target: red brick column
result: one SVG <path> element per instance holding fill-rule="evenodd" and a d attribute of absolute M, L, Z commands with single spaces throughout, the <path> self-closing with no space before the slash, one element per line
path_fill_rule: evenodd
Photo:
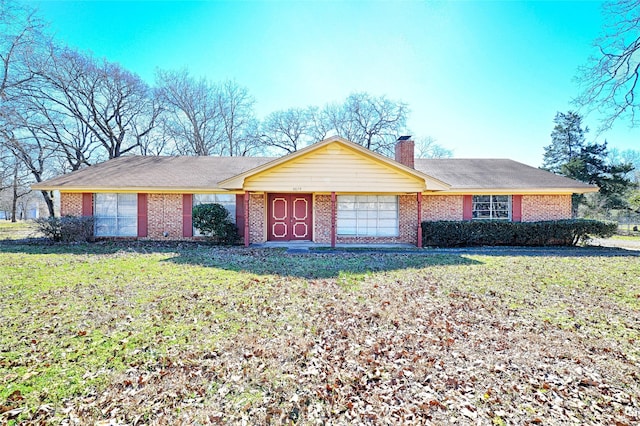
<path fill-rule="evenodd" d="M 422 247 L 422 228 L 421 224 L 422 220 L 422 193 L 418 191 L 417 196 L 417 219 L 418 223 L 417 230 L 417 247 L 420 248 Z"/>
<path fill-rule="evenodd" d="M 331 195 L 331 247 L 335 249 L 336 243 L 336 236 L 337 228 L 336 224 L 337 218 L 337 209 L 336 202 L 337 198 L 335 192 L 332 192 Z"/>
<path fill-rule="evenodd" d="M 243 210 L 244 208 L 244 244 L 247 248 L 250 244 L 250 228 L 249 213 L 250 199 L 250 195 L 249 191 L 246 191 L 244 197 Z"/>

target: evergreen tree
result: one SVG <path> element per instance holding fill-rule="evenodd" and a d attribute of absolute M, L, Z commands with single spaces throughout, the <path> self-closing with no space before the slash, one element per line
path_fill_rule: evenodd
<path fill-rule="evenodd" d="M 582 117 L 576 112 L 570 111 L 566 113 L 558 112 L 554 120 L 555 125 L 551 135 L 552 142 L 549 146 L 545 147 L 543 169 L 583 182 L 596 185 L 600 188 L 598 204 L 608 209 L 626 208 L 625 195 L 633 187 L 633 183 L 625 176 L 635 168 L 629 163 L 623 163 L 613 164 L 607 160 L 608 156 L 607 142 L 601 143 L 587 143 L 585 138 L 588 128 L 582 126 Z M 585 201 L 584 195 L 574 193 L 573 200 L 574 215 L 579 204 Z"/>

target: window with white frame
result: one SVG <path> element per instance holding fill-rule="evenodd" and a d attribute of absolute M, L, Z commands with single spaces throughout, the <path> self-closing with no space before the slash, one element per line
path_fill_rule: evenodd
<path fill-rule="evenodd" d="M 214 203 L 222 205 L 229 213 L 229 217 L 232 222 L 236 223 L 236 194 L 211 194 L 193 194 L 193 206 L 201 204 L 207 204 Z M 201 236 L 200 232 L 195 228 L 193 228 L 193 236 Z"/>
<path fill-rule="evenodd" d="M 95 236 L 112 236 L 116 237 L 133 236 L 137 236 L 137 223 L 138 211 L 137 200 L 138 196 L 134 193 L 96 193 L 94 199 L 94 206 Z"/>
<path fill-rule="evenodd" d="M 472 218 L 475 220 L 511 220 L 511 195 L 474 195 L 472 199 Z"/>
<path fill-rule="evenodd" d="M 345 236 L 361 236 L 382 237 L 399 236 L 398 208 L 398 196 L 368 195 L 339 195 L 337 198 L 337 234 Z"/>

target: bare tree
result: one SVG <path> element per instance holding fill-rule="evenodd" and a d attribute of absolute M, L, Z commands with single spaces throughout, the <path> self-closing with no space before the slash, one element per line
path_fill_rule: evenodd
<path fill-rule="evenodd" d="M 321 126 L 316 126 L 316 134 L 328 134 L 333 130 L 340 136 L 359 144 L 371 150 L 388 155 L 392 153 L 397 137 L 406 131 L 406 122 L 409 111 L 407 104 L 399 101 L 391 100 L 384 96 L 373 96 L 365 92 L 352 94 L 341 104 L 330 104 L 325 106 L 319 114 L 318 122 Z"/>
<path fill-rule="evenodd" d="M 433 137 L 425 137 L 420 139 L 416 142 L 415 151 L 417 158 L 450 158 L 453 156 L 453 152 L 449 149 L 448 149 L 437 143 Z"/>
<path fill-rule="evenodd" d="M 37 180 L 42 178 L 48 158 L 52 153 L 49 147 L 38 150 L 20 138 L 24 135 L 24 117 L 19 110 L 19 102 L 23 96 L 22 91 L 26 85 L 32 84 L 39 70 L 37 58 L 41 55 L 47 43 L 47 38 L 44 33 L 44 26 L 34 9 L 22 3 L 10 0 L 0 0 L 0 142 L 2 154 L 2 186 L 9 188 L 12 195 L 12 221 L 16 219 L 17 200 L 27 192 L 26 176 L 30 174 Z M 49 193 L 43 193 L 49 212 L 53 215 L 53 202 Z"/>
<path fill-rule="evenodd" d="M 587 65 L 580 69 L 578 78 L 583 90 L 580 96 L 574 100 L 578 106 L 586 108 L 590 111 L 596 110 L 603 114 L 602 127 L 603 131 L 610 128 L 616 120 L 624 118 L 629 120 L 631 125 L 636 127 L 639 123 L 636 115 L 640 110 L 640 102 L 636 96 L 640 75 L 640 0 L 619 0 L 614 2 L 604 3 L 603 10 L 605 21 L 604 33 L 593 43 L 598 53 L 590 58 Z"/>
<path fill-rule="evenodd" d="M 16 160 L 15 167 L 22 167 L 31 175 L 36 182 L 41 182 L 49 176 L 51 161 L 55 155 L 57 147 L 50 144 L 50 142 L 29 126 L 19 126 L 20 134 L 14 133 L 9 137 L 5 144 L 7 148 L 11 151 Z M 48 191 L 41 191 L 51 217 L 55 216 L 53 198 Z"/>
<path fill-rule="evenodd" d="M 162 123 L 167 137 L 171 138 L 175 141 L 177 151 L 183 155 L 196 155 L 201 156 L 214 155 L 220 152 L 224 134 L 224 129 L 217 88 L 205 79 L 197 80 L 190 76 L 187 70 L 177 71 L 166 71 L 158 70 L 156 76 L 158 86 L 157 91 L 159 99 L 163 102 L 165 110 Z"/>
<path fill-rule="evenodd" d="M 36 137 L 56 152 L 59 159 L 57 172 L 78 170 L 83 167 L 90 165 L 100 158 L 96 151 L 100 150 L 101 145 L 96 143 L 93 135 L 89 127 L 83 120 L 59 110 L 54 103 L 44 97 L 40 96 L 40 88 L 33 94 L 33 87 L 39 87 L 36 79 L 34 85 L 26 85 L 19 92 L 20 96 L 13 102 L 21 118 L 20 127 L 33 137 Z"/>
<path fill-rule="evenodd" d="M 255 101 L 246 88 L 239 85 L 234 80 L 227 80 L 220 84 L 217 91 L 217 102 L 223 126 L 224 134 L 224 140 L 220 154 L 231 156 L 246 156 L 260 150 L 261 145 L 258 133 L 258 123 L 255 117 L 253 108 Z"/>
<path fill-rule="evenodd" d="M 150 88 L 136 75 L 124 69 L 120 65 L 103 60 L 99 62 L 90 56 L 68 48 L 59 49 L 53 46 L 47 64 L 39 74 L 42 84 L 31 88 L 31 94 L 49 104 L 59 112 L 79 121 L 88 129 L 92 141 L 101 146 L 104 154 L 108 158 L 115 158 L 140 148 L 141 139 L 150 133 L 160 112 L 158 103 L 154 101 Z"/>
<path fill-rule="evenodd" d="M 264 119 L 261 125 L 261 139 L 264 145 L 280 149 L 288 153 L 292 153 L 303 147 L 308 145 L 314 141 L 314 129 L 315 123 L 314 118 L 317 108 L 291 108 L 287 110 L 273 112 Z"/>
<path fill-rule="evenodd" d="M 32 77 L 28 63 L 29 56 L 33 53 L 34 49 L 43 39 L 43 24 L 36 15 L 35 11 L 22 3 L 10 0 L 0 0 L 0 101 L 7 98 L 6 91 L 23 83 Z"/>

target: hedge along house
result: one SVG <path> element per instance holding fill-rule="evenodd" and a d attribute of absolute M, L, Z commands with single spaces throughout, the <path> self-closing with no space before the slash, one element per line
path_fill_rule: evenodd
<path fill-rule="evenodd" d="M 341 243 L 409 243 L 421 246 L 421 222 L 439 220 L 489 220 L 526 221 L 554 220 L 571 218 L 571 194 L 595 192 L 597 188 L 507 159 L 414 159 L 414 142 L 405 137 L 398 139 L 394 160 L 339 137 L 332 137 L 280 158 L 234 157 L 172 157 L 136 156 L 120 157 L 34 185 L 32 189 L 60 191 L 60 215 L 95 216 L 95 237 L 133 237 L 143 239 L 190 239 L 199 237 L 192 225 L 192 207 L 200 203 L 215 202 L 225 205 L 234 219 L 245 245 L 270 241 L 309 241 L 334 245 Z"/>

